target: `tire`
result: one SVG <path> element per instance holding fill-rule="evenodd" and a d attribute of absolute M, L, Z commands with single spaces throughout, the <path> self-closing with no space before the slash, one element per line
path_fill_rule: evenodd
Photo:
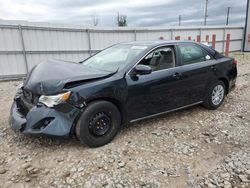
<path fill-rule="evenodd" d="M 113 139 L 119 131 L 121 126 L 121 115 L 117 107 L 113 104 L 107 101 L 96 101 L 91 103 L 90 103 L 83 112 L 78 121 L 75 128 L 76 137 L 79 139 L 82 144 L 85 144 L 90 147 L 97 147 L 102 146 L 108 143 L 113 140 Z"/>
<path fill-rule="evenodd" d="M 204 101 L 203 106 L 208 109 L 213 110 L 218 109 L 216 108 L 220 107 L 224 100 L 226 93 L 226 89 L 225 85 L 223 81 L 217 80 L 219 81 L 217 81 L 209 86 L 208 89 L 207 94 Z M 214 95 L 216 91 L 216 90 L 220 93 L 217 97 Z"/>

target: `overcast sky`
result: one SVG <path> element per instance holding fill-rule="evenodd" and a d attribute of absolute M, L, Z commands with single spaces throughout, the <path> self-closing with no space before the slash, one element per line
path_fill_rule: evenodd
<path fill-rule="evenodd" d="M 37 21 L 59 23 L 82 25 L 93 25 L 93 18 L 95 14 L 98 17 L 100 26 L 115 26 L 117 13 L 118 11 L 122 14 L 127 15 L 128 25 L 131 26 L 169 26 L 178 25 L 178 16 L 182 14 L 182 25 L 202 25 L 204 20 L 205 0 L 0 0 L 0 19 Z M 247 0 L 209 0 L 208 9 L 208 14 L 207 25 L 224 25 L 226 21 L 226 14 L 228 6 L 232 7 L 230 14 L 230 24 L 235 25 L 243 25 L 245 20 L 246 12 L 246 6 Z"/>

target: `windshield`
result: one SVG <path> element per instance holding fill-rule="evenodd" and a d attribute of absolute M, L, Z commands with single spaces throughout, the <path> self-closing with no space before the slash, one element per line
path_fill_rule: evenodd
<path fill-rule="evenodd" d="M 83 65 L 96 69 L 113 72 L 119 69 L 119 70 L 123 68 L 129 63 L 137 57 L 141 52 L 147 48 L 147 46 L 133 45 L 123 44 L 120 44 L 113 46 L 104 50 L 97 54 L 92 57 L 91 57 L 83 62 Z"/>

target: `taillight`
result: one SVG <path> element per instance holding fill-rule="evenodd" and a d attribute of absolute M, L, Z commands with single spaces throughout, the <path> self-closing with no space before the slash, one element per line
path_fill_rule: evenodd
<path fill-rule="evenodd" d="M 235 58 L 233 62 L 236 66 L 237 64 L 237 60 Z"/>

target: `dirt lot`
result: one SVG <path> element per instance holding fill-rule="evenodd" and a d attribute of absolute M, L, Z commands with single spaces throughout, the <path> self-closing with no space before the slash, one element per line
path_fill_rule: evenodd
<path fill-rule="evenodd" d="M 149 120 L 134 124 L 122 130 L 113 142 L 103 147 L 92 149 L 82 146 L 77 140 L 64 140 L 45 138 L 36 138 L 16 133 L 9 128 L 8 121 L 9 110 L 18 81 L 6 82 L 0 82 L 0 187 L 96 187 L 184 187 L 239 187 L 250 187 L 250 68 L 250 54 L 233 54 L 238 60 L 238 67 L 239 73 L 236 89 L 227 96 L 223 106 L 215 111 L 210 111 L 198 106 Z"/>

